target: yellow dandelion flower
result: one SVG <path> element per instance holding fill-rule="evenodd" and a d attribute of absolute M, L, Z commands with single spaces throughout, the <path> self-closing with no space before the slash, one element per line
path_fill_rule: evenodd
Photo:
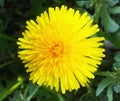
<path fill-rule="evenodd" d="M 31 20 L 26 22 L 27 24 L 27 29 L 26 31 L 22 33 L 23 37 L 18 39 L 19 40 L 17 43 L 19 46 L 20 51 L 18 53 L 18 57 L 25 63 L 25 67 L 27 67 L 27 72 L 30 72 L 30 79 L 33 83 L 37 83 L 39 86 L 43 85 L 49 87 L 51 88 L 49 89 L 54 89 L 57 91 L 61 90 L 63 94 L 68 90 L 70 91 L 78 89 L 80 86 L 85 86 L 89 80 L 89 79 L 94 78 L 94 74 L 93 73 L 97 70 L 98 66 L 101 62 L 100 62 L 105 55 L 103 53 L 104 51 L 105 50 L 99 47 L 104 44 L 100 41 L 102 41 L 105 39 L 102 37 L 90 37 L 94 34 L 99 31 L 98 25 L 97 24 L 93 25 L 93 20 L 88 16 L 87 12 L 80 14 L 80 12 L 71 8 L 67 9 L 67 7 L 65 6 L 61 6 L 61 8 L 57 7 L 55 7 L 55 9 L 50 7 L 48 10 L 41 14 L 41 16 L 37 16 L 37 17 L 36 21 Z"/>

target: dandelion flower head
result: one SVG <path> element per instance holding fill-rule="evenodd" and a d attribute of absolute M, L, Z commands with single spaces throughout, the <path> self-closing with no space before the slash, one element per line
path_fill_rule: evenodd
<path fill-rule="evenodd" d="M 64 94 L 68 90 L 70 91 L 79 89 L 81 85 L 82 86 L 84 87 L 89 81 L 89 79 L 93 79 L 94 78 L 94 74 L 93 74 L 97 69 L 99 64 L 101 64 L 102 57 L 104 57 L 104 49 L 100 47 L 104 44 L 101 42 L 105 39 L 102 37 L 90 37 L 94 34 L 99 31 L 98 25 L 96 24 L 93 25 L 93 20 L 88 15 L 86 11 L 82 14 L 77 10 L 75 11 L 74 9 L 70 8 L 69 9 L 65 6 L 64 5 L 59 8 L 60 7 L 54 7 L 56 8 L 49 7 L 48 11 L 44 11 L 41 15 L 42 16 L 37 16 L 36 21 L 31 20 L 26 22 L 27 23 L 26 30 L 22 33 L 23 37 L 18 39 L 19 40 L 17 43 L 19 46 L 20 51 L 18 52 L 18 56 L 22 61 L 25 65 L 27 73 L 28 72 L 30 72 L 30 79 L 33 83 L 37 83 L 40 86 L 44 85 L 45 86 L 50 87 L 50 89 L 54 89 L 57 91 L 61 90 L 60 91 Z"/>

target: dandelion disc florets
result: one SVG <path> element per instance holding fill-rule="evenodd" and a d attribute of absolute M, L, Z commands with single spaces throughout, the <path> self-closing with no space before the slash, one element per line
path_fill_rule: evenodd
<path fill-rule="evenodd" d="M 94 78 L 94 77 L 93 73 L 96 71 L 98 66 L 101 62 L 100 62 L 104 56 L 103 52 L 105 50 L 99 47 L 104 44 L 100 41 L 102 41 L 105 39 L 102 37 L 90 37 L 94 34 L 99 31 L 98 24 L 92 25 L 93 21 L 90 17 L 86 12 L 82 14 L 77 10 L 77 11 L 71 8 L 67 9 L 67 7 L 65 6 L 61 6 L 61 8 L 57 7 L 55 7 L 55 9 L 50 7 L 47 12 L 42 13 L 41 16 L 37 16 L 37 17 L 36 21 L 31 20 L 27 22 L 27 29 L 26 31 L 22 33 L 23 37 L 18 39 L 19 40 L 17 43 L 19 46 L 20 51 L 18 53 L 19 58 L 25 63 L 25 67 L 27 67 L 27 72 L 30 72 L 30 80 L 34 81 L 33 82 L 33 83 L 37 83 L 40 87 L 42 85 L 52 88 L 50 89 L 54 89 L 59 92 L 59 88 L 64 94 L 67 90 L 72 91 L 72 90 L 80 88 L 80 85 L 84 87 L 89 80 L 89 79 Z"/>

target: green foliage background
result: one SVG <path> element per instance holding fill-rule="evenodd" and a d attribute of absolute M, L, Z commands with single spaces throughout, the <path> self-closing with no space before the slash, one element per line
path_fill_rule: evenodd
<path fill-rule="evenodd" d="M 0 101 L 120 101 L 120 46 L 120 0 L 0 0 Z M 21 36 L 21 32 L 25 30 L 26 21 L 31 19 L 35 19 L 37 15 L 39 15 L 50 6 L 54 7 L 56 6 L 60 6 L 62 5 L 66 5 L 75 9 L 81 10 L 81 12 L 87 11 L 92 18 L 94 19 L 94 23 L 98 23 L 100 27 L 101 31 L 97 33 L 97 36 L 102 36 L 106 38 L 105 42 L 105 46 L 104 46 L 106 50 L 105 52 L 106 56 L 103 60 L 101 65 L 100 65 L 99 69 L 95 74 L 95 79 L 90 82 L 87 86 L 76 91 L 68 92 L 64 95 L 60 93 L 56 93 L 54 90 L 50 90 L 50 89 L 43 86 L 39 88 L 36 84 L 32 84 L 28 79 L 29 78 L 29 74 L 25 72 L 25 70 L 24 66 L 18 58 L 17 55 L 18 48 L 16 44 L 17 40 L 17 38 Z"/>

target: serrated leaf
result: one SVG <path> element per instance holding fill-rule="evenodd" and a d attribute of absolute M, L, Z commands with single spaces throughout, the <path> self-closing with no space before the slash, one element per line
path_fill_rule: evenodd
<path fill-rule="evenodd" d="M 101 23 L 103 26 L 106 32 L 110 32 L 111 33 L 115 32 L 119 29 L 119 25 L 111 18 L 108 12 L 105 4 L 103 4 L 100 9 L 100 15 L 99 15 L 101 18 Z"/>
<path fill-rule="evenodd" d="M 120 12 L 120 6 L 116 6 L 112 8 L 108 8 L 108 11 L 112 14 L 119 14 Z"/>
<path fill-rule="evenodd" d="M 108 78 L 103 79 L 98 85 L 96 92 L 96 96 L 98 96 L 103 92 L 106 87 L 114 82 L 113 79 L 112 81 L 110 77 L 106 77 Z"/>
<path fill-rule="evenodd" d="M 107 93 L 108 101 L 113 101 L 113 87 L 114 86 L 110 85 L 107 90 Z"/>

